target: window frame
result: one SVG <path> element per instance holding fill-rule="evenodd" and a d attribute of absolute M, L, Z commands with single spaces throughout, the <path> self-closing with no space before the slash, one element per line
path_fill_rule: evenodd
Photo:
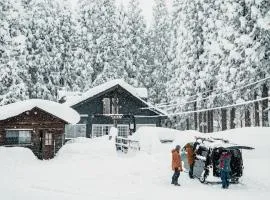
<path fill-rule="evenodd" d="M 103 114 L 111 114 L 111 99 L 107 97 L 105 97 L 102 99 L 103 105 L 102 103 L 103 107 Z"/>
<path fill-rule="evenodd" d="M 113 124 L 92 124 L 91 138 L 104 137 L 102 136 L 108 135 L 111 127 L 115 127 L 114 126 Z M 118 131 L 118 136 L 121 137 L 128 137 L 129 133 L 129 125 L 127 124 L 119 124 L 117 125 Z M 124 134 L 120 133 L 121 129 L 125 128 L 126 133 Z M 101 131 L 98 134 L 94 132 L 98 129 L 98 131 Z M 108 127 L 108 131 L 107 129 Z M 107 131 L 109 132 L 106 132 Z"/>
<path fill-rule="evenodd" d="M 6 145 L 22 145 L 20 146 L 27 145 L 31 145 L 32 143 L 32 137 L 33 129 L 5 129 L 5 140 Z M 12 133 L 11 131 L 13 131 L 13 133 L 15 136 L 11 137 L 8 136 L 8 134 Z M 14 138 L 12 142 L 9 142 L 9 139 L 7 138 Z M 27 136 L 19 136 L 23 134 L 27 133 Z M 24 138 L 24 140 L 21 139 Z M 15 142 L 13 142 L 13 141 L 17 141 Z M 26 138 L 28 139 L 25 139 Z"/>
<path fill-rule="evenodd" d="M 49 146 L 53 145 L 53 137 L 52 136 L 53 134 L 49 132 L 46 132 L 45 135 L 45 139 L 44 144 L 45 146 Z"/>
<path fill-rule="evenodd" d="M 65 136 L 67 139 L 72 138 L 82 137 L 86 137 L 87 129 L 87 124 L 80 123 L 82 124 L 69 124 L 65 125 Z M 80 131 L 81 135 L 80 133 L 80 135 L 76 134 L 77 133 L 76 131 L 76 127 L 81 127 L 81 129 L 80 130 L 84 129 L 84 131 Z"/>

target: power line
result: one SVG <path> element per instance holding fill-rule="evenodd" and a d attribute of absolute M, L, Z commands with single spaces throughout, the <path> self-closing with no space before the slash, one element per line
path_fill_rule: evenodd
<path fill-rule="evenodd" d="M 212 90 L 208 90 L 204 92 L 199 93 L 195 95 L 189 96 L 189 98 L 198 97 L 200 95 L 202 95 L 206 93 L 212 92 L 217 90 L 218 89 L 214 89 Z M 169 105 L 172 103 L 162 103 L 154 105 L 157 107 L 159 107 L 163 106 L 163 105 L 166 106 L 164 105 Z M 161 106 L 160 106 L 158 105 L 162 105 Z"/>
<path fill-rule="evenodd" d="M 233 90 L 220 93 L 215 94 L 201 99 L 199 99 L 200 101 L 213 98 L 214 97 L 219 96 L 225 94 L 231 93 L 235 91 L 240 90 L 242 89 L 253 85 L 264 81 L 270 79 L 270 77 L 269 77 L 262 79 L 258 81 L 248 84 L 244 86 L 233 89 Z M 157 108 L 169 108 L 177 106 L 184 105 L 191 103 L 194 103 L 198 101 L 198 100 L 191 100 L 193 101 L 189 101 L 182 103 L 177 103 L 164 106 L 160 106 Z M 145 108 L 140 108 L 143 109 L 156 108 L 154 107 L 143 107 Z"/>
<path fill-rule="evenodd" d="M 265 97 L 263 98 L 254 100 L 246 101 L 241 103 L 233 104 L 225 106 L 216 107 L 207 109 L 203 109 L 199 110 L 188 111 L 176 113 L 174 113 L 166 115 L 151 116 L 147 116 L 135 115 L 136 118 L 146 118 L 159 117 L 174 116 L 190 114 L 202 112 L 204 112 L 212 110 L 216 110 L 226 108 L 234 107 L 244 105 L 250 104 L 256 102 L 265 100 L 270 99 L 270 97 Z"/>

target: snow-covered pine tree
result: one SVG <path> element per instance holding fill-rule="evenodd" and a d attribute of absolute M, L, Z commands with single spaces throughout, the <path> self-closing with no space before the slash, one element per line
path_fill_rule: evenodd
<path fill-rule="evenodd" d="M 243 86 L 251 82 L 262 79 L 265 76 L 264 69 L 268 67 L 262 67 L 263 63 L 267 63 L 265 57 L 267 46 L 266 40 L 264 39 L 267 34 L 263 34 L 257 23 L 257 19 L 266 14 L 269 4 L 265 1 L 239 1 L 237 2 L 229 0 L 225 2 L 219 1 L 221 8 L 221 13 L 223 13 L 223 21 L 224 25 L 218 30 L 218 39 L 221 48 L 224 52 L 222 62 L 219 66 L 217 88 L 219 88 L 223 91 L 228 91 L 236 87 Z M 254 86 L 243 90 L 238 90 L 232 93 L 217 98 L 221 105 L 243 101 L 250 100 L 262 92 L 254 90 Z M 239 109 L 237 117 L 239 122 L 236 126 L 251 126 L 250 116 L 249 115 L 254 113 L 253 105 L 248 105 Z M 255 115 L 258 111 L 258 105 L 255 104 Z M 231 118 L 231 125 L 233 120 L 235 119 Z"/>
<path fill-rule="evenodd" d="M 229 41 L 225 38 L 220 37 L 221 29 L 225 29 L 224 30 L 226 34 L 229 30 L 226 24 L 226 20 L 224 16 L 224 12 L 222 9 L 222 1 L 206 0 L 202 0 L 201 5 L 203 6 L 203 10 L 199 14 L 199 19 L 202 26 L 203 41 L 203 52 L 200 56 L 200 63 L 201 69 L 199 81 L 202 82 L 199 84 L 206 88 L 201 91 L 210 91 L 202 95 L 206 97 L 209 95 L 214 97 L 205 100 L 206 107 L 209 108 L 216 106 L 224 105 L 226 98 L 216 98 L 215 94 L 223 91 L 222 87 L 217 87 L 218 78 L 219 79 L 223 80 L 224 76 L 218 77 L 221 65 L 224 60 L 227 53 L 232 45 Z M 220 129 L 219 125 L 221 124 L 219 115 L 221 115 L 220 111 L 208 111 L 207 114 L 208 122 L 207 126 L 208 128 L 208 132 L 212 132 L 215 124 L 215 130 Z M 227 88 L 227 85 L 223 86 Z"/>
<path fill-rule="evenodd" d="M 103 71 L 98 75 L 98 79 L 102 82 L 103 82 L 114 79 L 119 79 L 119 78 L 123 79 L 128 82 L 133 83 L 132 78 L 129 78 L 127 71 L 128 59 L 127 52 L 129 51 L 127 30 L 128 26 L 127 27 L 128 18 L 127 13 L 122 3 L 116 8 L 115 19 L 115 33 L 113 36 L 113 41 L 112 41 L 114 48 L 113 55 L 114 59 L 113 63 L 113 67 L 107 64 L 104 67 Z"/>
<path fill-rule="evenodd" d="M 139 0 L 130 0 L 128 4 L 127 11 L 127 17 L 128 15 L 127 22 L 127 47 L 126 51 L 127 61 L 126 70 L 128 74 L 129 78 L 129 82 L 135 86 L 144 86 L 144 77 L 148 76 L 147 69 L 148 69 L 147 62 L 147 57 L 146 34 L 146 25 L 143 17 L 141 8 L 139 6 Z"/>
<path fill-rule="evenodd" d="M 84 83 L 79 85 L 79 79 L 86 78 L 85 76 L 81 77 L 81 73 L 77 73 L 75 72 L 82 71 L 81 66 L 76 66 L 77 59 L 80 58 L 76 56 L 76 52 L 78 48 L 77 39 L 78 39 L 77 30 L 78 26 L 73 13 L 70 8 L 67 2 L 63 2 L 59 5 L 55 23 L 57 31 L 54 32 L 52 41 L 53 41 L 52 51 L 54 55 L 52 57 L 54 58 L 53 63 L 51 67 L 51 71 L 50 75 L 51 81 L 56 88 L 56 91 L 63 87 L 67 90 L 80 90 L 80 87 L 84 87 Z"/>
<path fill-rule="evenodd" d="M 253 41 L 253 42 L 250 48 L 246 49 L 247 58 L 246 62 L 253 68 L 254 76 L 253 74 L 254 80 L 259 80 L 266 77 L 270 77 L 270 63 L 269 65 L 270 57 L 270 28 L 269 30 L 270 24 L 270 2 L 266 0 L 260 1 L 254 1 L 246 2 L 245 6 L 250 14 L 247 19 L 251 25 L 249 34 Z M 262 118 L 263 119 L 259 120 L 259 104 L 255 102 L 254 108 L 251 113 L 255 113 L 255 122 L 257 126 L 261 125 L 265 126 L 269 126 L 269 121 L 267 112 L 263 111 L 269 106 L 268 101 L 270 100 L 265 100 L 261 102 Z M 265 97 L 269 96 L 270 80 L 264 82 L 258 90 L 252 93 L 255 99 L 257 96 Z M 262 20 L 266 22 L 266 26 L 262 24 Z"/>
<path fill-rule="evenodd" d="M 28 61 L 27 68 L 30 78 L 25 80 L 28 86 L 29 94 L 29 98 L 40 98 L 47 99 L 56 100 L 57 91 L 53 81 L 56 79 L 55 73 L 53 74 L 56 70 L 55 59 L 58 55 L 56 50 L 55 52 L 55 33 L 58 31 L 57 24 L 59 20 L 58 15 L 59 10 L 59 6 L 55 0 L 51 1 L 47 0 L 34 0 L 30 2 L 27 10 L 28 14 L 28 20 L 27 41 L 27 45 L 28 55 L 27 59 Z"/>
<path fill-rule="evenodd" d="M 19 0 L 3 0 L 0 4 L 0 69 L 0 105 L 10 103 L 27 98 L 27 89 L 23 81 L 25 75 L 26 53 L 24 25 L 25 20 L 23 6 Z"/>
<path fill-rule="evenodd" d="M 173 76 L 168 83 L 169 86 L 168 91 L 171 95 L 169 98 L 170 102 L 174 103 L 176 102 L 180 104 L 183 103 L 183 106 L 179 106 L 173 111 L 187 110 L 191 108 L 193 109 L 193 105 L 185 104 L 185 100 L 186 101 L 190 100 L 189 96 L 195 95 L 199 91 L 204 91 L 206 86 L 201 82 L 199 78 L 199 74 L 201 69 L 199 63 L 199 57 L 202 52 L 202 44 L 203 42 L 201 25 L 199 22 L 199 18 L 198 13 L 201 8 L 200 1 L 183 1 L 175 1 L 173 5 L 176 6 L 172 9 L 174 10 L 173 17 L 177 17 L 173 19 L 174 23 L 178 24 L 177 28 L 173 34 L 176 38 L 176 45 L 170 46 L 176 50 L 170 50 L 170 52 L 176 51 L 172 56 L 171 67 Z M 181 116 L 182 120 L 184 118 Z M 183 121 L 186 123 L 186 120 Z"/>
<path fill-rule="evenodd" d="M 167 101 L 166 89 L 166 85 L 168 76 L 168 72 L 167 67 L 169 59 L 168 54 L 170 43 L 170 18 L 166 4 L 164 0 L 156 0 L 153 8 L 153 22 L 148 33 L 149 48 L 148 53 L 148 63 L 149 75 L 145 79 L 149 80 L 145 84 L 149 90 L 149 96 L 150 100 L 154 103 L 159 103 Z"/>
<path fill-rule="evenodd" d="M 92 79 L 94 86 L 104 82 L 104 78 L 106 75 L 101 73 L 107 73 L 109 69 L 113 69 L 116 67 L 115 62 L 115 35 L 116 37 L 115 16 L 116 8 L 114 0 L 84 0 L 80 2 L 80 22 L 83 29 L 84 38 L 88 42 L 83 45 L 89 56 L 87 59 L 91 60 L 91 65 L 93 69 Z"/>

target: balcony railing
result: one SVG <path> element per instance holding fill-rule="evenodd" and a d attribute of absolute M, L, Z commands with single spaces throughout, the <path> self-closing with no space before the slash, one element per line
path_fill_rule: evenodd
<path fill-rule="evenodd" d="M 121 151 L 125 153 L 126 153 L 130 151 L 140 151 L 140 146 L 139 141 L 133 140 L 123 137 L 116 137 L 115 141 L 116 149 L 117 151 Z"/>

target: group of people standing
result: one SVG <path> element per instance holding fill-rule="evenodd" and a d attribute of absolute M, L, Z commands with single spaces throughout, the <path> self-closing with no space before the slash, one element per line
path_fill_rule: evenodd
<path fill-rule="evenodd" d="M 231 157 L 230 153 L 226 151 L 223 151 L 221 155 L 219 161 L 219 165 L 218 165 L 220 172 L 220 177 L 222 181 L 222 188 L 226 189 L 227 188 L 229 187 L 229 181 L 231 169 L 230 167 Z M 172 169 L 174 172 L 172 178 L 171 184 L 178 186 L 180 186 L 181 185 L 178 183 L 178 179 L 180 175 L 181 174 L 179 173 L 183 171 L 182 161 L 180 153 L 181 148 L 178 144 L 172 151 Z M 194 178 L 193 173 L 194 166 L 196 154 L 196 146 L 193 146 L 189 143 L 184 147 L 187 153 L 187 160 L 190 168 L 189 169 L 189 176 L 192 180 Z"/>

